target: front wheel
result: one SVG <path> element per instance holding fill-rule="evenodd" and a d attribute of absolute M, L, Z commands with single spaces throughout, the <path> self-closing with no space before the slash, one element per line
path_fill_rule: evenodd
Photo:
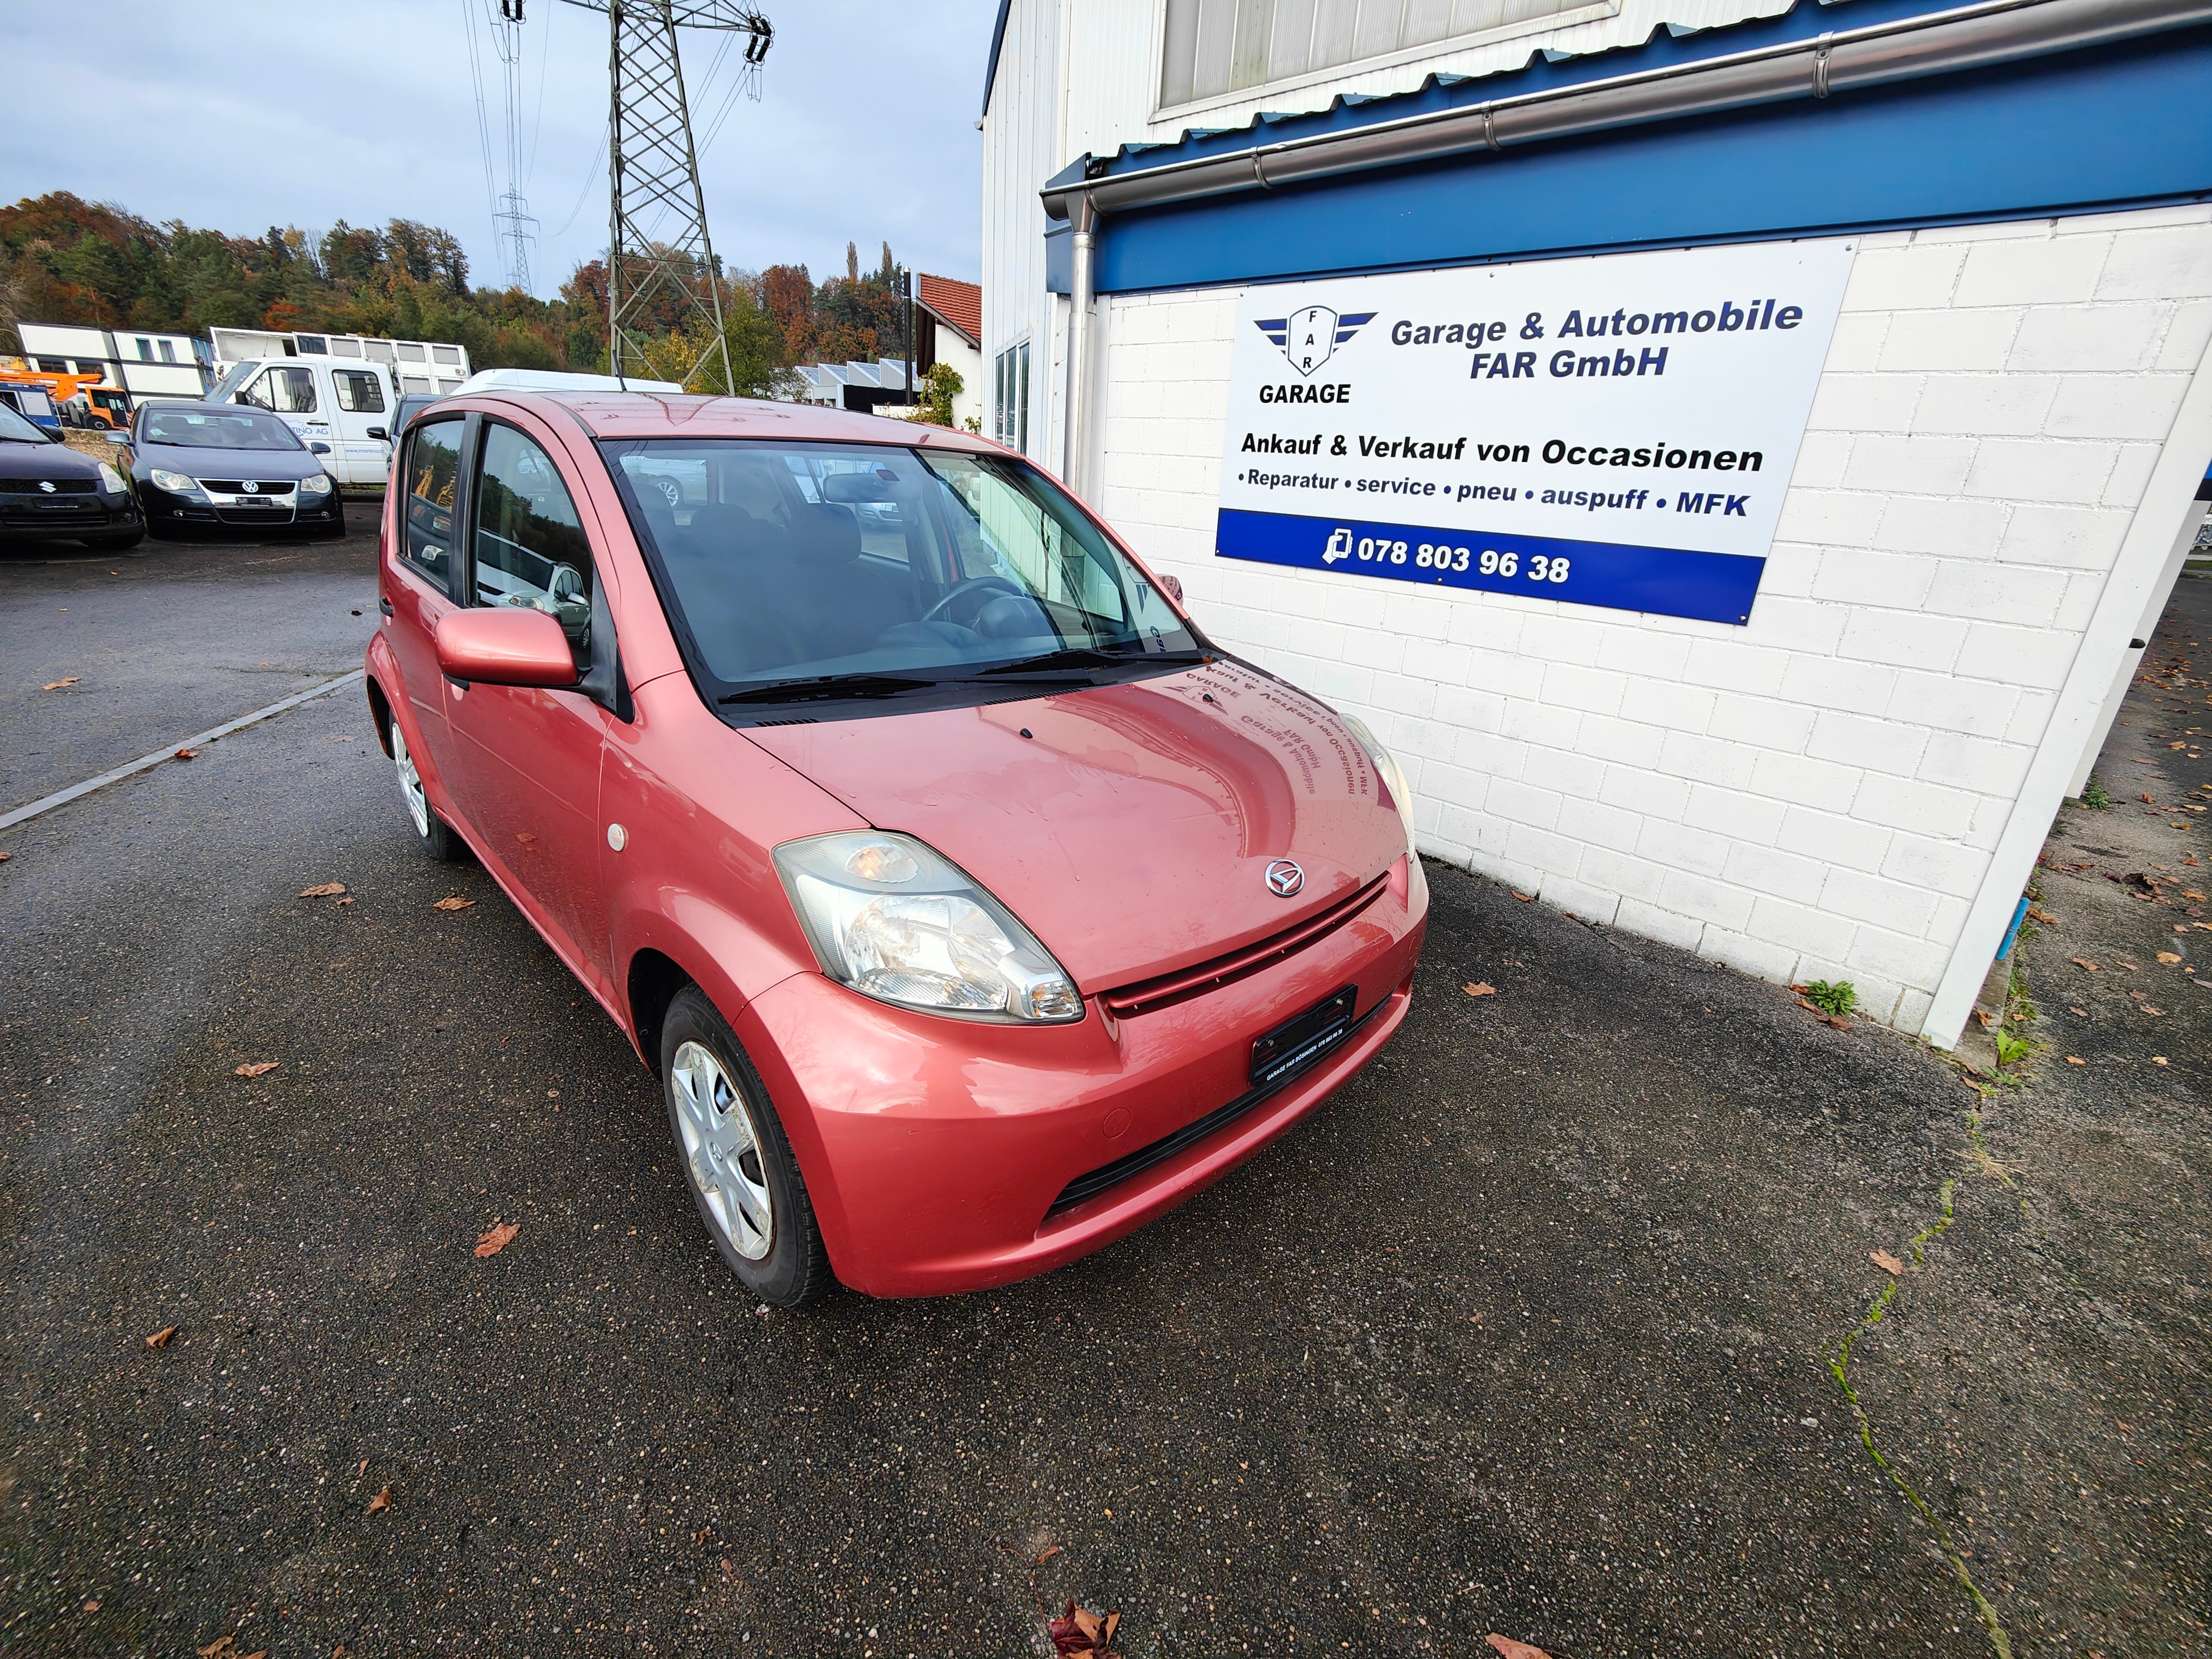
<path fill-rule="evenodd" d="M 715 1247 L 726 1264 L 761 1302 L 784 1308 L 800 1305 L 823 1295 L 835 1281 L 802 1177 L 765 1088 L 727 1024 L 696 986 L 686 986 L 674 999 L 661 1025 L 661 1072 L 673 1129 L 687 1183 Z"/>
<path fill-rule="evenodd" d="M 399 784 L 410 819 L 426 852 L 436 861 L 459 862 L 464 850 L 459 838 L 438 816 L 428 802 L 420 772 L 409 749 L 401 723 L 395 715 L 391 719 L 391 748 Z"/>

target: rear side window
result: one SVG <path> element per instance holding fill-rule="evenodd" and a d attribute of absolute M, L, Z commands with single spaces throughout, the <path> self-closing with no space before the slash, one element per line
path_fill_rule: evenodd
<path fill-rule="evenodd" d="M 551 459 L 538 444 L 513 428 L 490 423 L 485 428 L 481 468 L 475 493 L 474 574 L 475 601 L 480 606 L 510 605 L 539 609 L 561 622 L 581 671 L 590 665 L 593 566 L 589 546 L 571 497 Z"/>
<path fill-rule="evenodd" d="M 381 385 L 377 376 L 367 371 L 341 369 L 333 372 L 337 401 L 340 410 L 347 412 L 382 413 L 386 407 Z"/>
<path fill-rule="evenodd" d="M 453 592 L 454 517 L 464 422 L 459 416 L 420 423 L 410 435 L 404 475 L 407 485 L 405 559 L 441 590 Z"/>

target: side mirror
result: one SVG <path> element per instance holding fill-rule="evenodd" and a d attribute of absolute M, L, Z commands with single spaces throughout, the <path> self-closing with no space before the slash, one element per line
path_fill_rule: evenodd
<path fill-rule="evenodd" d="M 435 652 L 441 670 L 449 678 L 465 683 L 548 689 L 573 688 L 580 678 L 570 645 L 559 622 L 543 611 L 524 606 L 452 611 L 439 621 L 434 634 Z"/>
<path fill-rule="evenodd" d="M 311 452 L 317 454 L 328 454 L 331 453 L 331 448 L 330 445 L 320 442 L 311 442 L 308 447 Z"/>
<path fill-rule="evenodd" d="M 367 429 L 367 436 L 371 439 L 380 441 L 388 441 L 389 434 L 386 428 L 374 425 Z"/>
<path fill-rule="evenodd" d="M 127 431 L 109 428 L 105 434 L 109 442 L 119 445 L 127 445 L 131 441 Z"/>
<path fill-rule="evenodd" d="M 1178 577 L 1170 574 L 1160 574 L 1156 577 L 1160 586 L 1176 605 L 1181 606 L 1184 599 L 1182 586 Z"/>

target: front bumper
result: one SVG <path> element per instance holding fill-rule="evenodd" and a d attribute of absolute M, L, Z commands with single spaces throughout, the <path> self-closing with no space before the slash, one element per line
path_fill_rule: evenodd
<path fill-rule="evenodd" d="M 146 483 L 140 485 L 150 522 L 228 529 L 286 529 L 330 525 L 342 520 L 343 510 L 337 489 L 321 496 L 308 496 L 292 492 L 281 495 L 211 495 L 194 496 L 178 495 Z"/>
<path fill-rule="evenodd" d="M 996 1286 L 1057 1267 L 1128 1234 L 1224 1175 L 1319 1105 L 1377 1052 L 1403 1020 L 1426 922 L 1427 891 L 1417 860 L 1407 859 L 1404 877 L 1354 919 L 1285 960 L 1218 990 L 1151 1012 L 1115 1019 L 1092 997 L 1078 1024 L 1028 1029 L 955 1021 L 892 1009 L 811 972 L 793 976 L 754 1000 L 735 1023 L 792 1137 L 836 1274 L 847 1285 L 878 1297 L 936 1295 Z M 1252 1040 L 1348 986 L 1356 988 L 1355 1030 L 1310 1068 L 1256 1098 L 1249 1072 Z M 1135 1171 L 1055 1208 L 1073 1181 L 1118 1165 Z M 1243 1108 L 1194 1140 L 1172 1138 L 1234 1102 Z M 1155 1161 L 1133 1155 L 1166 1142 Z"/>
<path fill-rule="evenodd" d="M 129 496 L 114 496 L 97 492 L 48 495 L 11 491 L 0 494 L 0 539 L 10 541 L 57 539 L 124 532 L 143 527 L 137 504 Z"/>

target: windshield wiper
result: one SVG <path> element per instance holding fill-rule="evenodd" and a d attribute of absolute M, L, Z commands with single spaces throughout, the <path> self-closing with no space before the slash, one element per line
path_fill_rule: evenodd
<path fill-rule="evenodd" d="M 896 696 L 909 690 L 933 689 L 942 684 L 939 680 L 898 676 L 857 674 L 769 682 L 717 696 L 720 706 L 751 702 L 793 702 L 848 696 L 861 697 Z"/>
<path fill-rule="evenodd" d="M 1137 650 L 1109 652 L 1086 646 L 1066 648 L 978 671 L 977 678 L 1015 675 L 1040 670 L 1114 667 L 1133 664 L 1194 663 L 1210 659 L 1210 653 L 1196 650 L 1147 653 Z"/>

